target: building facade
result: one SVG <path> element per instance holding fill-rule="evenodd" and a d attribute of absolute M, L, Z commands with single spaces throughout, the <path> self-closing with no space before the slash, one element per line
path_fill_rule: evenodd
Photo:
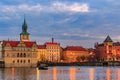
<path fill-rule="evenodd" d="M 80 46 L 67 46 L 63 51 L 64 62 L 87 62 L 88 60 L 89 53 L 88 53 L 87 49 L 84 48 Z"/>
<path fill-rule="evenodd" d="M 49 62 L 60 62 L 60 58 L 61 48 L 59 43 L 53 41 L 55 40 L 52 38 L 52 42 L 47 42 L 45 43 L 47 51 L 48 59 Z"/>
<path fill-rule="evenodd" d="M 100 62 L 101 61 L 120 61 L 120 42 L 113 42 L 111 38 L 109 37 L 111 36 L 107 36 L 105 40 L 104 39 L 103 43 L 99 44 L 100 43 L 96 43 L 95 46 L 96 55 L 98 56 Z"/>
<path fill-rule="evenodd" d="M 47 50 L 45 45 L 38 45 L 38 54 L 37 58 L 38 56 L 38 61 L 41 62 L 47 62 L 48 60 Z"/>
<path fill-rule="evenodd" d="M 4 40 L 3 43 L 3 51 L 4 57 L 5 67 L 36 67 L 37 65 L 37 50 L 38 48 L 36 42 L 32 41 L 30 41 L 30 36 L 28 32 L 27 31 L 27 24 L 24 18 L 24 22 L 22 26 L 22 32 L 20 34 L 20 41 L 16 41 Z"/>

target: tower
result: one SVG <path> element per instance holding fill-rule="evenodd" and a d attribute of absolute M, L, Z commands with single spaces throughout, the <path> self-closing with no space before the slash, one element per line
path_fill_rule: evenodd
<path fill-rule="evenodd" d="M 113 54 L 113 42 L 109 35 L 108 35 L 104 41 L 104 48 L 105 46 L 107 60 L 112 60 Z"/>
<path fill-rule="evenodd" d="M 27 24 L 25 19 L 24 17 L 24 21 L 22 27 L 22 32 L 20 34 L 20 41 L 29 41 L 30 37 L 29 38 L 29 33 L 27 31 Z"/>

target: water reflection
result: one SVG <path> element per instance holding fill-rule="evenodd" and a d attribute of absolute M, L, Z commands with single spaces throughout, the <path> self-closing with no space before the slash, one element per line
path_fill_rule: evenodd
<path fill-rule="evenodd" d="M 47 70 L 40 70 L 36 68 L 1 68 L 0 71 L 0 80 L 120 80 L 120 68 L 118 67 L 80 67 L 80 70 L 79 67 L 49 67 L 49 69 Z"/>
<path fill-rule="evenodd" d="M 69 71 L 70 76 L 70 80 L 77 80 L 75 78 L 76 72 L 76 68 L 71 68 L 69 69 L 70 73 Z"/>
<path fill-rule="evenodd" d="M 110 68 L 107 68 L 106 71 L 106 76 L 107 80 L 111 80 L 110 75 Z"/>
<path fill-rule="evenodd" d="M 53 80 L 57 80 L 57 77 L 56 79 L 57 75 L 57 70 L 55 66 L 53 69 Z"/>
<path fill-rule="evenodd" d="M 94 68 L 89 68 L 89 76 L 90 78 L 88 79 L 93 80 L 94 80 Z"/>
<path fill-rule="evenodd" d="M 118 71 L 118 80 L 120 80 L 120 69 L 116 70 Z"/>

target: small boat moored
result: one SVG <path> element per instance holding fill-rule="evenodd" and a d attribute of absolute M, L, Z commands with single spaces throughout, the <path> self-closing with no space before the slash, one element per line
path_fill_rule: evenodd
<path fill-rule="evenodd" d="M 41 70 L 48 70 L 48 68 L 47 64 L 43 63 L 40 62 L 38 65 L 38 69 Z"/>

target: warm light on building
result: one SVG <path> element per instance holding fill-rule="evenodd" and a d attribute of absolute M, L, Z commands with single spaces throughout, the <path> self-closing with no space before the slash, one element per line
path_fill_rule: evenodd
<path fill-rule="evenodd" d="M 48 59 L 48 61 L 53 62 L 60 62 L 60 57 L 61 49 L 59 48 L 61 48 L 59 43 L 53 41 L 53 40 L 52 38 L 52 42 L 47 42 L 45 43 L 47 51 Z"/>
<path fill-rule="evenodd" d="M 104 42 L 100 44 L 96 43 L 95 46 L 96 50 L 95 48 L 96 52 L 97 57 L 98 55 L 99 61 L 119 61 L 120 59 L 120 43 L 118 42 L 113 42 L 111 38 L 109 37 L 111 36 L 107 36 L 107 37 L 104 41 Z"/>
<path fill-rule="evenodd" d="M 80 46 L 68 46 L 64 49 L 63 53 L 64 61 L 67 62 L 84 62 L 88 61 L 88 55 L 89 57 L 88 51 L 84 48 Z"/>

